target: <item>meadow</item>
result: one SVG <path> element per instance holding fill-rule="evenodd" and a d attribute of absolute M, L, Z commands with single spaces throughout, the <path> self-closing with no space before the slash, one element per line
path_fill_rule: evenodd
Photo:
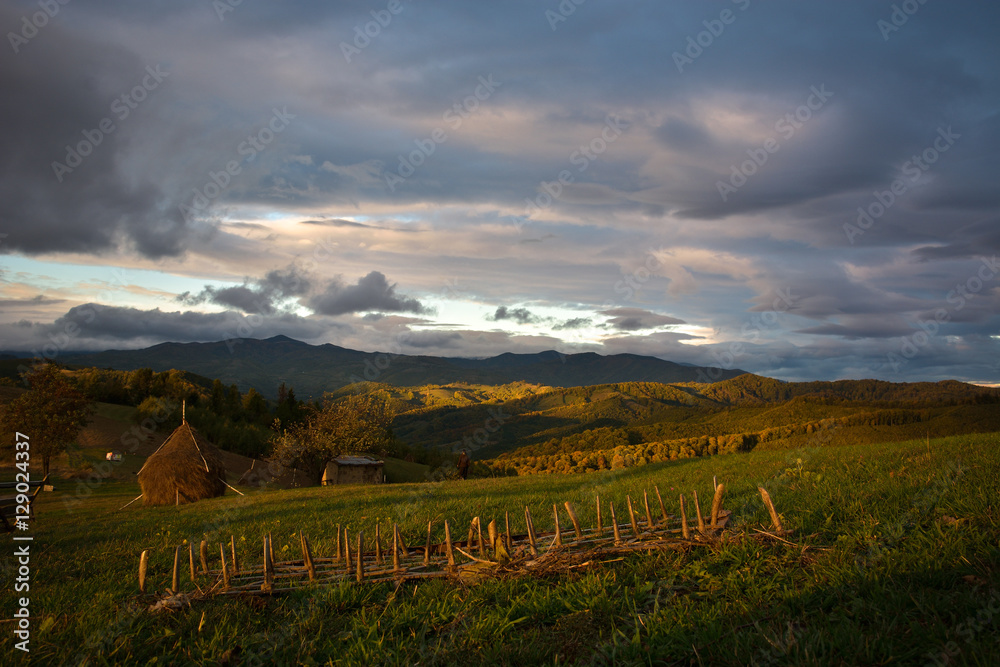
<path fill-rule="evenodd" d="M 82 504 L 66 504 L 78 481 L 55 479 L 56 491 L 40 495 L 32 528 L 31 659 L 34 664 L 203 664 L 478 664 L 875 665 L 1000 664 L 1000 519 L 996 506 L 1000 485 L 1000 434 L 976 434 L 936 439 L 855 445 L 836 438 L 824 445 L 679 460 L 608 471 L 373 486 L 252 491 L 177 507 L 121 507 L 139 492 L 134 480 L 107 479 Z M 555 577 L 485 578 L 473 584 L 445 580 L 315 586 L 281 596 L 215 597 L 175 612 L 152 614 L 147 609 L 169 583 L 174 547 L 186 540 L 235 541 L 243 563 L 260 560 L 262 535 L 272 532 L 277 560 L 298 558 L 298 530 L 307 534 L 318 556 L 332 555 L 337 523 L 372 534 L 376 522 L 397 522 L 410 543 L 419 543 L 430 519 L 439 538 L 444 519 L 463 527 L 473 518 L 521 517 L 527 504 L 539 530 L 552 529 L 551 503 L 573 502 L 584 525 L 594 524 L 593 495 L 617 502 L 658 486 L 670 511 L 677 512 L 677 493 L 710 495 L 713 476 L 727 488 L 724 506 L 735 514 L 724 539 L 715 545 L 618 558 Z M 790 534 L 781 541 L 759 534 L 770 522 L 757 492 L 758 483 L 768 488 Z M 150 592 L 141 597 L 136 583 L 139 553 L 150 549 Z M 21 656 L 8 644 L 0 661 L 13 664 Z M 12 610 L 14 593 L 5 585 L 3 606 Z"/>

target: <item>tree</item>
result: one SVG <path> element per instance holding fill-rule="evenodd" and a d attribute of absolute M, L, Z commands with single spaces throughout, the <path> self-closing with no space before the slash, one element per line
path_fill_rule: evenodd
<path fill-rule="evenodd" d="M 303 420 L 307 414 L 304 403 L 296 399 L 293 388 L 286 388 L 283 382 L 279 389 L 279 398 L 275 413 L 275 417 L 280 421 L 281 425 L 287 428 Z"/>
<path fill-rule="evenodd" d="M 258 423 L 269 414 L 266 402 L 262 395 L 253 388 L 250 388 L 243 398 L 243 408 L 247 421 L 253 423 Z M 267 424 L 266 419 L 262 423 Z"/>
<path fill-rule="evenodd" d="M 31 458 L 42 461 L 43 475 L 48 475 L 52 457 L 65 451 L 67 445 L 75 439 L 92 414 L 92 404 L 86 397 L 75 389 L 53 363 L 34 367 L 23 376 L 30 388 L 6 407 L 0 415 L 5 435 L 4 445 L 14 442 L 13 432 L 21 432 L 29 437 Z"/>
<path fill-rule="evenodd" d="M 302 423 L 288 427 L 274 438 L 272 459 L 283 465 L 301 469 L 319 483 L 329 462 L 343 454 L 368 454 L 383 455 L 391 442 L 390 426 L 392 415 L 387 395 L 382 393 L 353 395 L 337 400 L 329 394 L 325 395 L 321 408 L 316 410 Z"/>
<path fill-rule="evenodd" d="M 220 416 L 224 414 L 224 407 L 225 403 L 226 389 L 222 382 L 218 379 L 214 379 L 211 388 L 210 405 L 213 412 Z"/>

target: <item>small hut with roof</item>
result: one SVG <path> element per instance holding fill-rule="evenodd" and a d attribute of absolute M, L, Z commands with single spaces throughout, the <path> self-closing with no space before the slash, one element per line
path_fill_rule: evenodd
<path fill-rule="evenodd" d="M 148 505 L 181 504 L 224 495 L 226 486 L 225 477 L 226 471 L 219 450 L 182 419 L 182 423 L 146 461 L 141 470 L 137 474 L 144 503 Z"/>

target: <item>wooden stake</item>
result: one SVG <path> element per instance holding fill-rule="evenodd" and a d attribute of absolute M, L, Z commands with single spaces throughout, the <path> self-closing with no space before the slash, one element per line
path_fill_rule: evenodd
<path fill-rule="evenodd" d="M 404 559 L 408 557 L 409 553 L 408 547 L 400 531 L 397 529 L 399 544 L 399 549 L 401 558 Z"/>
<path fill-rule="evenodd" d="M 359 583 L 364 581 L 364 570 L 363 553 L 364 535 L 363 531 L 359 531 L 357 538 L 357 556 L 356 575 L 356 579 Z"/>
<path fill-rule="evenodd" d="M 693 495 L 695 506 L 698 524 L 698 529 L 700 533 L 705 534 L 705 525 L 702 513 L 701 512 L 698 497 L 696 490 L 694 490 Z"/>
<path fill-rule="evenodd" d="M 482 532 L 481 521 L 477 515 L 474 520 L 476 529 L 478 546 L 479 554 L 482 557 L 486 558 L 486 552 L 485 545 Z M 471 544 L 470 546 L 470 552 L 471 550 Z"/>
<path fill-rule="evenodd" d="M 553 507 L 555 522 L 555 536 L 551 546 L 561 546 L 563 543 L 561 536 L 561 532 L 558 514 L 557 506 L 554 502 Z"/>
<path fill-rule="evenodd" d="M 234 536 L 231 535 L 230 543 L 231 551 L 231 570 L 234 575 L 238 573 L 239 569 L 235 546 Z"/>
<path fill-rule="evenodd" d="M 648 497 L 648 493 L 644 490 L 644 503 L 647 521 L 648 527 L 651 530 L 655 528 L 655 525 L 651 514 Z"/>
<path fill-rule="evenodd" d="M 338 562 L 340 561 L 342 549 L 341 544 L 341 526 L 338 522 L 337 526 L 336 553 L 333 562 Z"/>
<path fill-rule="evenodd" d="M 535 536 L 529 510 L 527 506 L 525 506 L 525 516 L 527 533 L 529 541 L 529 547 L 532 555 L 538 555 Z"/>
<path fill-rule="evenodd" d="M 140 593 L 145 593 L 145 585 L 148 566 L 148 550 L 144 550 L 140 557 L 139 572 L 138 576 Z"/>
<path fill-rule="evenodd" d="M 713 492 L 717 489 L 718 485 L 717 483 L 717 479 L 715 475 L 713 475 Z"/>
<path fill-rule="evenodd" d="M 270 559 L 273 567 L 274 560 L 273 545 L 273 539 L 271 534 L 269 531 L 268 536 L 268 548 Z"/>
<path fill-rule="evenodd" d="M 175 506 L 179 506 L 179 488 L 175 488 Z"/>
<path fill-rule="evenodd" d="M 495 554 L 496 550 L 496 546 L 499 536 L 496 525 L 495 520 L 491 520 L 488 526 L 488 535 L 490 546 L 490 551 Z"/>
<path fill-rule="evenodd" d="M 271 546 L 271 537 L 269 533 L 264 539 L 263 551 L 264 553 L 264 582 L 262 586 L 262 590 L 269 591 L 273 588 L 274 577 L 273 562 L 273 558 Z"/>
<path fill-rule="evenodd" d="M 637 523 L 630 496 L 627 496 L 627 505 L 630 517 L 631 528 L 637 540 L 639 537 L 639 531 Z"/>
<path fill-rule="evenodd" d="M 200 559 L 202 571 L 203 574 L 208 574 L 209 571 L 208 566 L 207 557 L 208 559 L 208 545 L 206 540 L 202 540 L 200 544 Z M 272 561 L 273 559 L 273 553 L 272 555 Z"/>
<path fill-rule="evenodd" d="M 401 572 L 400 560 L 399 537 L 400 537 L 397 524 L 393 523 L 393 572 Z"/>
<path fill-rule="evenodd" d="M 689 539 L 690 535 L 686 512 L 685 498 L 682 493 L 679 498 L 682 527 L 682 535 L 684 539 Z"/>
<path fill-rule="evenodd" d="M 714 531 L 717 526 L 719 514 L 721 510 L 723 493 L 724 493 L 724 485 L 720 484 L 715 487 L 715 493 L 712 504 L 711 513 L 711 527 Z"/>
<path fill-rule="evenodd" d="M 171 592 L 176 595 L 179 591 L 179 562 L 181 546 L 179 544 L 175 550 L 175 555 L 172 574 L 172 581 Z"/>
<path fill-rule="evenodd" d="M 576 515 L 570 502 L 567 500 L 564 504 L 572 523 L 573 523 L 575 535 L 577 540 L 582 539 L 582 532 Z"/>
<path fill-rule="evenodd" d="M 596 533 L 600 536 L 603 532 L 602 520 L 601 509 L 601 504 L 600 500 L 599 495 L 596 495 Z"/>
<path fill-rule="evenodd" d="M 773 503 L 768 492 L 762 487 L 758 487 L 763 501 L 769 512 L 775 531 L 779 532 L 783 531 L 782 525 Z"/>
<path fill-rule="evenodd" d="M 512 542 L 510 525 L 509 512 L 505 511 L 505 546 L 509 555 L 512 551 Z"/>
<path fill-rule="evenodd" d="M 654 486 L 657 497 L 661 511 L 662 520 L 665 526 L 667 519 L 667 514 L 664 503 L 660 494 L 658 487 Z"/>
<path fill-rule="evenodd" d="M 344 545 L 345 569 L 348 574 L 350 573 L 352 562 L 351 564 L 350 545 L 350 541 L 348 532 L 348 528 L 345 524 L 344 531 L 343 539 Z"/>
<path fill-rule="evenodd" d="M 224 588 L 229 588 L 229 572 L 228 574 L 225 558 L 225 551 L 224 546 L 221 542 L 219 545 L 220 549 L 221 569 L 222 570 L 223 584 Z"/>
<path fill-rule="evenodd" d="M 447 571 L 450 573 L 454 573 L 456 569 L 449 524 L 448 524 L 447 519 L 444 524 L 447 559 Z"/>
<path fill-rule="evenodd" d="M 380 523 L 377 522 L 375 532 L 375 554 L 376 564 L 382 564 L 383 560 L 382 555 L 382 551 L 380 541 Z"/>
<path fill-rule="evenodd" d="M 307 570 L 309 574 L 310 582 L 315 582 L 316 578 L 315 566 L 308 538 L 303 535 L 304 552 Z"/>
<path fill-rule="evenodd" d="M 131 505 L 133 503 L 141 498 L 142 498 L 142 494 L 141 494 L 118 509 L 120 510 L 119 511 L 124 509 Z"/>
<path fill-rule="evenodd" d="M 613 504 L 613 502 L 609 502 L 610 512 L 613 528 L 614 538 L 614 542 L 616 546 L 621 544 L 621 538 L 618 524 Z"/>
<path fill-rule="evenodd" d="M 429 566 L 430 562 L 431 538 L 432 522 L 428 521 L 426 542 L 424 560 L 424 566 Z"/>
<path fill-rule="evenodd" d="M 196 572 L 194 559 L 193 542 L 189 542 L 189 559 L 190 575 L 190 579 L 193 583 L 196 579 Z"/>

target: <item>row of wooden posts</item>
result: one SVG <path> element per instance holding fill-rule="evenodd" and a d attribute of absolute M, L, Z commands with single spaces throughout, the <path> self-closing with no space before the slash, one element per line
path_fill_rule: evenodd
<path fill-rule="evenodd" d="M 679 498 L 679 527 L 671 528 L 670 523 L 678 518 L 668 514 L 658 488 L 654 488 L 662 517 L 655 521 L 650 507 L 648 491 L 643 493 L 644 517 L 639 516 L 630 496 L 627 497 L 628 524 L 619 524 L 613 502 L 608 503 L 610 514 L 610 532 L 606 532 L 600 496 L 596 497 L 596 522 L 594 528 L 582 528 L 571 503 L 565 501 L 564 508 L 572 526 L 572 535 L 563 532 L 558 505 L 553 504 L 554 532 L 536 532 L 529 508 L 524 509 L 525 533 L 513 534 L 509 512 L 504 513 L 502 534 L 495 521 L 489 521 L 485 540 L 480 517 L 473 518 L 465 542 L 454 541 L 449 521 L 444 522 L 444 543 L 432 544 L 433 523 L 428 521 L 425 546 L 407 546 L 397 524 L 392 525 L 392 546 L 388 553 L 382 549 L 381 525 L 376 523 L 371 551 L 366 549 L 365 532 L 360 530 L 352 541 L 348 527 L 338 524 L 334 557 L 316 556 L 308 538 L 299 531 L 301 558 L 279 563 L 275 561 L 270 532 L 263 539 L 263 565 L 246 569 L 238 557 L 235 540 L 231 535 L 228 545 L 219 544 L 219 570 L 209 569 L 209 544 L 201 540 L 196 559 L 194 543 L 188 543 L 187 557 L 191 581 L 197 588 L 200 578 L 211 583 L 214 590 L 225 594 L 278 592 L 306 582 L 335 581 L 353 578 L 359 582 L 404 578 L 411 579 L 452 576 L 464 567 L 489 565 L 502 567 L 518 557 L 533 559 L 543 553 L 586 550 L 642 551 L 660 547 L 667 541 L 695 543 L 712 541 L 726 524 L 730 513 L 722 508 L 724 485 L 716 485 L 709 517 L 703 516 L 696 491 L 693 495 L 697 525 L 694 536 L 687 517 L 687 503 L 683 494 Z M 174 553 L 170 594 L 180 593 L 183 546 L 177 546 Z M 144 550 L 140 556 L 139 590 L 146 593 L 150 550 Z M 761 497 L 770 514 L 774 530 L 782 532 L 780 520 L 767 491 L 760 487 Z M 456 551 L 468 560 L 460 565 L 456 559 Z M 541 539 L 552 537 L 547 547 L 540 544 Z M 413 555 L 423 557 L 414 563 Z"/>

